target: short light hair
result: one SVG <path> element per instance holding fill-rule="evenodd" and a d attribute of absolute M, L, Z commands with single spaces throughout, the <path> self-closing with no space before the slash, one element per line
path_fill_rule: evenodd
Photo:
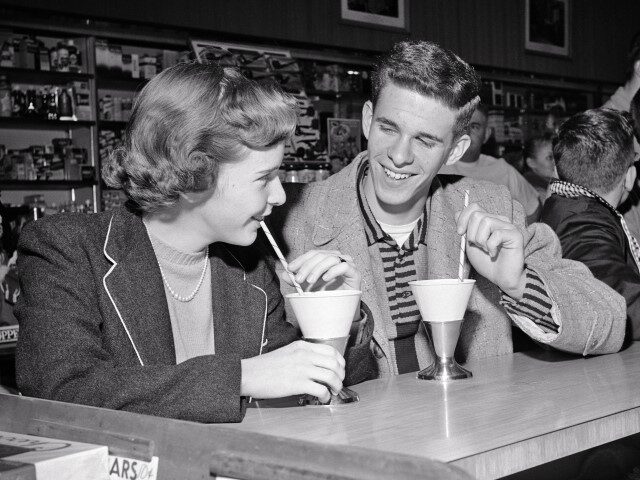
<path fill-rule="evenodd" d="M 372 75 L 372 101 L 374 108 L 384 86 L 390 82 L 400 87 L 412 90 L 420 94 L 437 100 L 457 113 L 453 132 L 455 140 L 466 132 L 472 115 L 479 101 L 480 79 L 474 69 L 458 56 L 435 43 L 426 41 L 405 41 L 395 44 L 391 51 L 381 58 Z"/>
<path fill-rule="evenodd" d="M 107 185 L 122 189 L 128 198 L 127 204 L 133 211 L 148 212 L 174 205 L 182 193 L 203 191 L 215 187 L 220 163 L 238 160 L 247 148 L 254 149 L 268 148 L 291 138 L 296 126 L 295 100 L 273 84 L 262 84 L 247 78 L 238 71 L 211 64 L 183 63 L 164 70 L 145 86 L 136 100 L 126 132 L 123 147 L 115 151 L 103 167 L 102 175 Z"/>
<path fill-rule="evenodd" d="M 553 151 L 559 178 L 600 193 L 609 193 L 622 178 L 634 161 L 633 138 L 633 128 L 630 116 L 627 112 L 620 112 L 612 109 L 598 108 L 575 114 L 560 126 L 554 145 Z"/>

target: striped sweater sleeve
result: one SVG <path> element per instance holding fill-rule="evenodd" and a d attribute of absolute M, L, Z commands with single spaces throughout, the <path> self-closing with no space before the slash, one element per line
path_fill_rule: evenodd
<path fill-rule="evenodd" d="M 518 302 L 507 295 L 503 293 L 500 304 L 511 314 L 523 316 L 529 319 L 539 327 L 545 333 L 558 333 L 559 329 L 559 325 L 555 322 L 551 315 L 552 301 L 548 295 L 543 282 L 536 272 L 527 266 L 525 270 L 527 281 L 522 299 Z"/>

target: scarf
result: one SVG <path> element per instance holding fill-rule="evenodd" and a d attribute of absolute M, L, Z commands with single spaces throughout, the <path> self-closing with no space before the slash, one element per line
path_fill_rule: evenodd
<path fill-rule="evenodd" d="M 640 245 L 628 228 L 623 216 L 620 212 L 602 197 L 586 188 L 572 183 L 558 180 L 553 180 L 549 186 L 550 192 L 564 197 L 573 198 L 582 196 L 596 199 L 599 202 L 605 206 L 617 216 L 620 221 L 621 225 L 626 236 L 636 265 L 640 272 Z"/>

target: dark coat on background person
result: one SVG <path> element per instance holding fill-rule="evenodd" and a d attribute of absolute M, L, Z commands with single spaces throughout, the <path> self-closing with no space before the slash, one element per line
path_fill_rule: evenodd
<path fill-rule="evenodd" d="M 631 329 L 632 338 L 636 340 L 640 339 L 640 274 L 636 265 L 627 239 L 618 217 L 611 210 L 594 198 L 585 197 L 569 198 L 554 194 L 547 199 L 543 209 L 541 220 L 553 228 L 560 239 L 564 258 L 580 261 L 590 269 L 594 276 L 614 289 L 626 299 L 628 322 Z"/>
<path fill-rule="evenodd" d="M 218 243 L 210 245 L 211 283 L 215 346 L 215 354 L 196 357 L 176 365 L 172 329 L 163 281 L 151 243 L 141 218 L 123 209 L 94 215 L 78 214 L 61 214 L 34 222 L 25 228 L 20 238 L 18 266 L 22 291 L 17 309 L 20 329 L 16 355 L 17 384 L 22 393 L 31 396 L 201 422 L 237 422 L 243 419 L 247 400 L 240 395 L 241 359 L 256 356 L 260 353 L 263 319 L 267 315 L 264 354 L 298 339 L 297 330 L 284 319 L 284 303 L 274 269 L 258 246 L 241 247 Z"/>

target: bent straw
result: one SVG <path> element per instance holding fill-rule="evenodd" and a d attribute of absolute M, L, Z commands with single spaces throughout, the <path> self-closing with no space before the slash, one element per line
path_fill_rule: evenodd
<path fill-rule="evenodd" d="M 304 293 L 299 283 L 296 281 L 294 276 L 288 267 L 288 264 L 270 232 L 264 221 L 260 221 L 260 225 L 265 234 L 279 259 L 284 269 L 289 276 L 294 286 L 299 294 L 303 294 Z"/>
<path fill-rule="evenodd" d="M 461 283 L 463 280 L 463 273 L 464 263 L 466 244 L 466 231 L 461 237 L 460 246 L 459 267 L 458 274 L 458 278 Z M 464 204 L 465 209 L 469 205 L 469 191 L 465 189 Z"/>

